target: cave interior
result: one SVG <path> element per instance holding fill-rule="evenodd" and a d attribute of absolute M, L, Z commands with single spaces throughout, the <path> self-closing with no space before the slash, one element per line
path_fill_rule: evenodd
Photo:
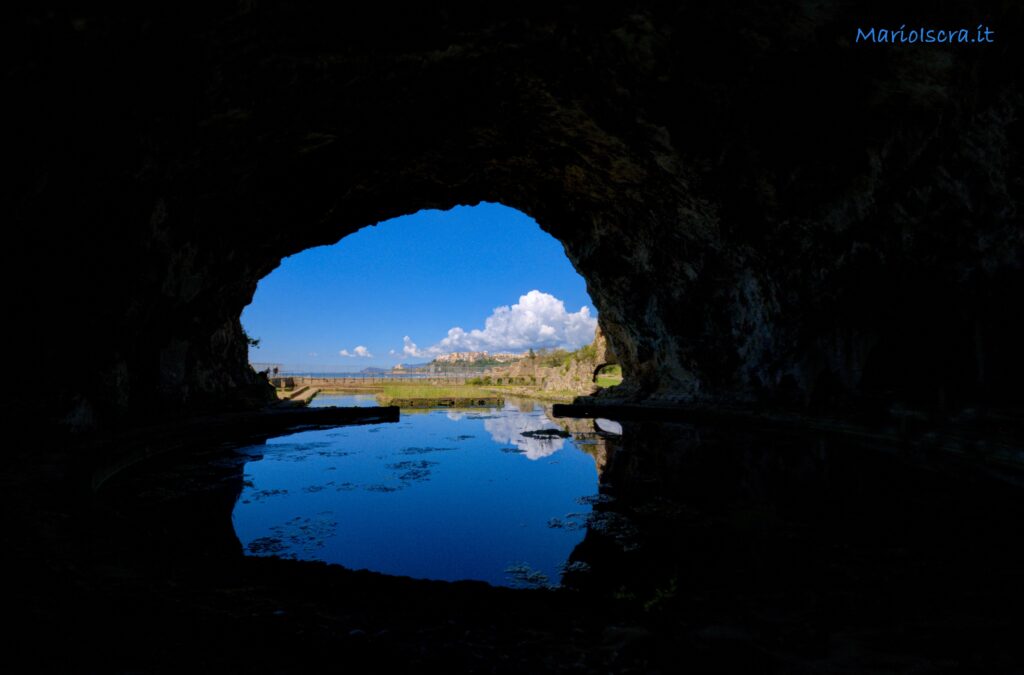
<path fill-rule="evenodd" d="M 10 637 L 23 662 L 65 670 L 160 672 L 182 666 L 289 673 L 330 658 L 415 672 L 441 666 L 471 672 L 661 672 L 679 662 L 702 672 L 1012 672 L 1023 665 L 1018 607 L 1024 598 L 1023 494 L 1024 252 L 1020 42 L 1021 10 L 1012 3 L 886 6 L 783 0 L 754 8 L 713 3 L 627 3 L 613 9 L 556 3 L 442 9 L 252 1 L 116 14 L 77 8 L 19 10 L 5 28 L 14 186 L 9 220 L 17 271 L 8 267 L 17 391 L 8 409 L 35 433 L 17 442 L 4 471 L 4 547 L 15 571 L 10 606 L 25 618 Z M 313 563 L 242 557 L 229 522 L 242 477 L 222 448 L 261 440 L 299 424 L 340 424 L 266 412 L 274 392 L 250 366 L 239 316 L 260 281 L 286 257 L 395 216 L 482 202 L 499 202 L 527 213 L 560 242 L 586 285 L 625 381 L 618 388 L 576 400 L 575 411 L 622 421 L 623 433 L 603 475 L 646 534 L 644 553 L 615 549 L 614 538 L 591 532 L 575 555 L 598 563 L 572 591 L 521 591 L 397 578 Z M 899 26 L 911 19 L 926 26 L 993 26 L 998 37 L 987 44 L 867 44 L 854 40 L 858 26 Z M 208 490 L 182 479 L 184 465 L 204 467 Z"/>

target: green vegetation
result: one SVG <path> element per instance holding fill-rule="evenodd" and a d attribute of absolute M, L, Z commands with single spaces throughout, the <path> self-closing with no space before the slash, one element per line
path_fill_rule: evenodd
<path fill-rule="evenodd" d="M 553 349 L 542 349 L 535 352 L 531 349 L 532 358 L 536 360 L 538 365 L 546 367 L 561 368 L 566 371 L 573 361 L 584 362 L 592 362 L 596 360 L 596 346 L 592 343 L 571 352 L 561 348 Z"/>
<path fill-rule="evenodd" d="M 574 360 L 584 362 L 588 361 L 593 362 L 597 360 L 597 351 L 596 344 L 593 342 L 580 348 L 571 354 L 571 356 Z"/>
<path fill-rule="evenodd" d="M 242 333 L 247 345 L 251 346 L 255 348 L 259 348 L 260 342 L 260 338 L 253 338 L 248 335 L 243 328 Z"/>
<path fill-rule="evenodd" d="M 412 384 L 399 383 L 401 384 L 384 384 L 381 393 L 384 398 L 398 398 L 402 399 L 425 398 L 481 398 L 493 396 L 492 392 L 478 387 L 467 385 L 437 385 L 420 383 Z"/>
<path fill-rule="evenodd" d="M 540 366 L 549 367 L 560 367 L 568 363 L 571 353 L 564 349 L 542 349 L 536 352 L 534 357 Z"/>
<path fill-rule="evenodd" d="M 420 383 L 419 384 L 386 384 L 377 395 L 378 402 L 382 405 L 395 405 L 404 408 L 469 407 L 484 405 L 500 405 L 503 399 L 492 391 L 468 385 L 439 385 Z"/>

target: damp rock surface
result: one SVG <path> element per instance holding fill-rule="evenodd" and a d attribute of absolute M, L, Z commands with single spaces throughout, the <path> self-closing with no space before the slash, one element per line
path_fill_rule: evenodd
<path fill-rule="evenodd" d="M 24 265 L 47 270 L 63 293 L 17 306 L 28 354 L 60 354 L 67 326 L 90 326 L 76 341 L 81 360 L 28 359 L 57 390 L 46 406 L 28 397 L 18 404 L 74 429 L 168 411 L 250 407 L 270 400 L 270 391 L 248 367 L 239 316 L 261 279 L 287 255 L 341 238 L 361 227 L 417 210 L 494 200 L 522 210 L 563 243 L 599 312 L 604 334 L 626 377 L 614 395 L 622 399 L 731 403 L 766 402 L 812 410 L 895 403 L 940 411 L 1020 401 L 1022 335 L 1011 311 L 1022 294 L 1022 267 L 1019 42 L 1011 38 L 1018 13 L 951 6 L 928 9 L 927 20 L 940 26 L 992 22 L 997 41 L 963 48 L 856 44 L 856 28 L 909 20 L 893 8 L 868 17 L 848 3 L 786 0 L 767 10 L 719 5 L 592 7 L 551 4 L 523 11 L 484 6 L 462 14 L 425 7 L 411 13 L 269 2 L 219 5 L 170 15 L 143 9 L 129 17 L 28 11 L 16 17 L 8 44 L 14 57 L 6 79 L 15 107 L 13 234 Z"/>

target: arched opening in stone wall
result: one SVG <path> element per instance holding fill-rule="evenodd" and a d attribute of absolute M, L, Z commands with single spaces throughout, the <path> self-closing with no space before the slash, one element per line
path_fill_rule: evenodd
<path fill-rule="evenodd" d="M 594 369 L 593 379 L 594 383 L 602 389 L 605 389 L 618 386 L 623 382 L 622 369 L 621 365 L 614 363 L 601 363 Z"/>
<path fill-rule="evenodd" d="M 278 12 L 273 3 L 224 20 L 167 29 L 140 61 L 130 66 L 118 50 L 73 43 L 83 90 L 107 92 L 99 106 L 61 98 L 79 87 L 53 86 L 27 92 L 34 123 L 58 112 L 75 117 L 39 125 L 23 148 L 30 161 L 22 227 L 40 253 L 25 265 L 62 270 L 68 292 L 26 323 L 35 353 L 63 354 L 65 325 L 88 325 L 76 348 L 90 357 L 61 362 L 55 403 L 20 402 L 42 418 L 79 430 L 184 411 L 259 408 L 268 393 L 250 372 L 239 316 L 261 279 L 287 256 L 399 214 L 488 200 L 521 208 L 561 242 L 601 309 L 602 325 L 628 375 L 615 396 L 632 401 L 807 405 L 825 368 L 835 374 L 838 388 L 826 401 L 869 399 L 872 410 L 903 399 L 939 408 L 1020 400 L 1020 334 L 1002 305 L 1021 288 L 1017 248 L 964 245 L 962 230 L 972 242 L 1011 241 L 1012 190 L 931 192 L 949 174 L 988 175 L 992 155 L 961 132 L 968 121 L 997 144 L 1015 138 L 1010 107 L 990 80 L 970 82 L 971 95 L 934 104 L 921 84 L 914 104 L 934 113 L 912 134 L 890 124 L 893 101 L 862 96 L 879 82 L 898 92 L 908 73 L 880 58 L 850 83 L 821 77 L 847 68 L 845 48 L 810 60 L 794 74 L 791 53 L 767 38 L 746 52 L 712 32 L 692 41 L 660 26 L 704 24 L 701 10 L 644 18 L 623 7 L 592 24 L 586 7 L 545 7 L 542 21 L 488 12 L 454 21 L 441 10 L 405 18 L 407 30 L 369 31 L 337 7 Z M 916 137 L 962 149 L 964 169 L 887 150 Z M 869 157 L 889 157 L 886 176 L 905 176 L 915 188 L 883 190 Z M 750 116 L 758 101 L 778 99 L 780 90 L 793 94 L 771 114 Z M 137 123 L 108 127 L 110 109 L 129 109 Z M 710 53 L 717 54 L 723 69 L 689 68 Z M 1012 60 L 974 49 L 1001 73 Z M 930 84 L 937 73 L 916 63 L 914 81 Z M 927 207 L 901 201 L 920 190 L 936 201 Z M 765 24 L 760 16 L 735 35 L 759 35 Z M 923 351 L 910 335 L 914 327 L 938 348 Z M 49 245 L 55 223 L 63 223 L 59 251 Z M 53 139 L 55 127 L 73 135 L 78 146 Z M 693 105 L 686 91 L 719 92 Z M 932 356 L 957 360 L 955 368 L 934 367 Z M 357 27 L 349 39 L 338 41 L 337 26 Z M 850 121 L 849 133 L 835 135 L 835 119 Z M 147 83 L 142 98 L 122 82 Z M 786 14 L 777 14 L 775 30 L 789 30 Z M 913 214 L 895 225 L 890 213 Z M 195 28 L 194 43 L 179 39 Z"/>
<path fill-rule="evenodd" d="M 251 303 L 244 308 L 240 316 L 251 365 L 269 376 L 308 376 L 336 374 L 489 376 L 492 386 L 529 379 L 551 379 L 543 367 L 573 360 L 597 367 L 597 312 L 584 280 L 567 258 L 563 245 L 523 212 L 499 204 L 483 203 L 476 206 L 458 206 L 446 211 L 423 210 L 360 229 L 332 245 L 314 247 L 283 259 L 280 265 L 260 281 Z M 589 394 L 589 377 L 576 384 L 564 382 L 561 390 Z M 602 334 L 600 361 L 609 350 Z"/>
<path fill-rule="evenodd" d="M 593 372 L 612 357 L 585 284 L 566 256 L 563 245 L 522 212 L 494 203 L 422 211 L 358 230 L 332 245 L 313 248 L 289 257 L 259 283 L 253 301 L 240 315 L 253 369 L 269 378 L 284 406 L 399 407 L 402 423 L 291 433 L 244 450 L 246 482 L 232 513 L 235 532 L 247 554 L 317 560 L 412 577 L 449 580 L 474 579 L 507 586 L 556 585 L 569 556 L 584 536 L 583 520 L 595 495 L 606 452 L 590 421 L 555 418 L 551 405 L 595 392 Z"/>

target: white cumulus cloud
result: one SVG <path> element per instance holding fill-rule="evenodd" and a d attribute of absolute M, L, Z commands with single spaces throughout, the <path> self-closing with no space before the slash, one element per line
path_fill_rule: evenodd
<path fill-rule="evenodd" d="M 362 345 L 358 345 L 351 352 L 346 349 L 341 349 L 338 353 L 342 356 L 353 358 L 357 357 L 366 358 L 372 358 L 372 355 L 366 347 Z"/>
<path fill-rule="evenodd" d="M 523 432 L 533 431 L 558 430 L 557 426 L 535 413 L 523 413 L 505 409 L 503 416 L 485 419 L 484 424 L 485 429 L 496 443 L 513 445 L 530 460 L 536 460 L 549 456 L 562 449 L 564 445 L 564 439 L 553 435 L 549 437 L 523 436 Z"/>
<path fill-rule="evenodd" d="M 586 306 L 575 312 L 568 312 L 562 300 L 538 290 L 532 290 L 519 298 L 519 302 L 510 306 L 498 306 L 485 321 L 482 329 L 465 330 L 457 326 L 449 329 L 447 336 L 433 346 L 422 349 L 408 336 L 404 336 L 402 353 L 406 356 L 422 358 L 457 351 L 521 352 L 531 348 L 557 348 L 575 349 L 590 343 L 594 338 L 597 322 Z"/>
<path fill-rule="evenodd" d="M 404 356 L 421 358 L 424 357 L 432 357 L 441 353 L 440 350 L 432 349 L 426 349 L 422 350 L 411 340 L 410 336 L 403 336 L 403 344 L 402 353 Z"/>

